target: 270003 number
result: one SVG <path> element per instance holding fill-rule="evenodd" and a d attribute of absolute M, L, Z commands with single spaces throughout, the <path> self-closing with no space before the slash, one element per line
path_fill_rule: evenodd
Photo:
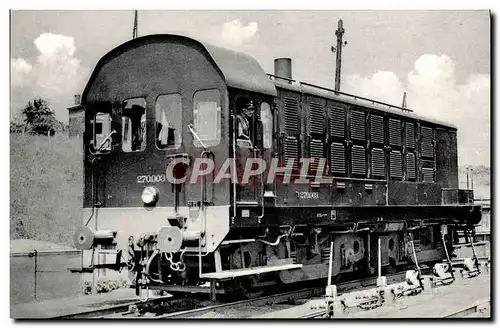
<path fill-rule="evenodd" d="M 318 199 L 319 197 L 319 196 L 318 192 L 300 192 L 296 191 L 296 194 L 298 198 L 303 199 Z"/>
<path fill-rule="evenodd" d="M 160 174 L 162 175 L 143 175 L 137 176 L 137 183 L 153 183 L 166 182 L 166 178 L 165 174 Z"/>

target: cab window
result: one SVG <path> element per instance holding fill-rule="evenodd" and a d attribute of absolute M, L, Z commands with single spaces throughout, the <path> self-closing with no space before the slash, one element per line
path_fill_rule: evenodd
<path fill-rule="evenodd" d="M 132 98 L 124 101 L 122 105 L 122 150 L 125 152 L 132 152 L 141 151 L 146 148 L 146 102 L 144 98 Z"/>
<path fill-rule="evenodd" d="M 221 99 L 219 91 L 216 88 L 211 90 L 207 90 L 197 91 L 194 95 L 193 104 L 194 128 L 197 135 L 199 137 L 206 147 L 210 147 L 218 145 L 220 143 L 221 129 Z M 202 147 L 195 136 L 192 141 L 196 147 Z"/>
<path fill-rule="evenodd" d="M 267 102 L 262 102 L 260 108 L 260 118 L 262 123 L 263 145 L 264 149 L 269 149 L 272 147 L 273 135 L 273 118 L 270 106 Z"/>
<path fill-rule="evenodd" d="M 155 105 L 156 127 L 156 145 L 158 149 L 162 149 L 173 148 L 171 149 L 179 148 L 182 142 L 182 113 L 181 94 L 171 94 L 169 95 L 160 95 L 157 99 Z"/>
<path fill-rule="evenodd" d="M 91 152 L 96 153 L 106 153 L 110 151 L 112 142 L 111 125 L 111 117 L 110 113 L 104 112 L 96 112 L 91 121 L 93 133 L 93 137 L 91 141 L 90 146 Z"/>

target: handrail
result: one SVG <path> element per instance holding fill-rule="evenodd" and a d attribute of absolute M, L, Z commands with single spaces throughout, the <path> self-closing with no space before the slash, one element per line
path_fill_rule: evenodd
<path fill-rule="evenodd" d="M 386 103 L 372 99 L 367 98 L 336 90 L 305 82 L 301 81 L 298 81 L 299 84 L 302 85 L 308 86 L 326 91 L 333 92 L 333 93 L 351 97 L 355 99 L 358 99 L 377 104 L 401 110 L 407 112 L 413 112 L 413 110 L 399 106 Z M 293 79 L 272 74 L 266 73 L 269 78 L 282 79 L 291 82 L 297 82 L 297 81 Z"/>
<path fill-rule="evenodd" d="M 267 74 L 269 78 L 276 78 L 286 80 L 290 82 L 296 82 L 296 80 L 289 78 L 285 77 L 272 74 L 268 73 L 265 74 Z"/>
<path fill-rule="evenodd" d="M 259 181 L 260 179 L 261 195 L 261 213 L 258 217 L 257 215 L 258 223 L 259 224 L 261 223 L 261 219 L 264 217 L 265 213 L 265 206 L 264 187 L 265 187 L 264 180 L 264 175 L 262 174 L 261 173 Z M 260 150 L 254 149 L 253 151 L 254 157 L 255 159 L 255 154 L 258 152 L 260 152 Z M 261 155 L 263 154 L 261 153 L 260 153 Z"/>
<path fill-rule="evenodd" d="M 204 143 L 198 135 L 191 123 L 187 125 L 189 131 L 197 140 L 205 151 L 209 150 L 208 149 Z"/>
<path fill-rule="evenodd" d="M 358 99 L 363 100 L 377 104 L 383 105 L 388 107 L 403 110 L 401 111 L 413 112 L 413 110 L 394 105 L 371 99 L 339 91 L 320 86 L 314 84 L 303 82 L 299 82 L 301 86 L 302 85 L 313 87 L 319 89 L 326 91 L 334 92 L 334 93 L 352 97 L 355 99 Z"/>

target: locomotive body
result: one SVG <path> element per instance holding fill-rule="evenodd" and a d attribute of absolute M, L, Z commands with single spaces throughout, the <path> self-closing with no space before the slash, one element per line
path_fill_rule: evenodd
<path fill-rule="evenodd" d="M 458 190 L 457 129 L 449 124 L 420 117 L 405 109 L 292 80 L 289 60 L 277 60 L 275 75 L 266 75 L 254 58 L 176 35 L 151 35 L 132 40 L 114 49 L 99 61 L 82 95 L 82 104 L 85 108 L 84 164 L 84 227 L 75 234 L 75 246 L 86 249 L 99 247 L 99 231 L 113 231 L 113 246 L 130 256 L 129 266 L 137 273 L 137 288 L 147 286 L 173 291 L 188 291 L 208 281 L 217 281 L 218 291 L 237 290 L 249 297 L 259 295 L 265 286 L 324 278 L 327 274 L 330 243 L 334 245 L 333 274 L 355 273 L 372 274 L 377 264 L 377 249 L 381 248 L 381 266 L 389 269 L 416 263 L 441 261 L 456 229 L 479 223 L 481 213 L 472 203 L 472 190 Z M 118 259 L 102 267 L 117 268 L 124 264 Z M 266 163 L 266 169 L 254 168 L 259 163 Z"/>

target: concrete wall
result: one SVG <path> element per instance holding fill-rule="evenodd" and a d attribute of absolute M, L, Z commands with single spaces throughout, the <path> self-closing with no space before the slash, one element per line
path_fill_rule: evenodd
<path fill-rule="evenodd" d="M 81 274 L 69 272 L 68 268 L 77 268 L 81 266 L 81 252 L 77 251 L 41 252 L 33 252 L 22 253 L 10 253 L 10 295 L 11 305 L 45 300 L 63 297 L 67 297 L 79 294 L 82 291 Z"/>

